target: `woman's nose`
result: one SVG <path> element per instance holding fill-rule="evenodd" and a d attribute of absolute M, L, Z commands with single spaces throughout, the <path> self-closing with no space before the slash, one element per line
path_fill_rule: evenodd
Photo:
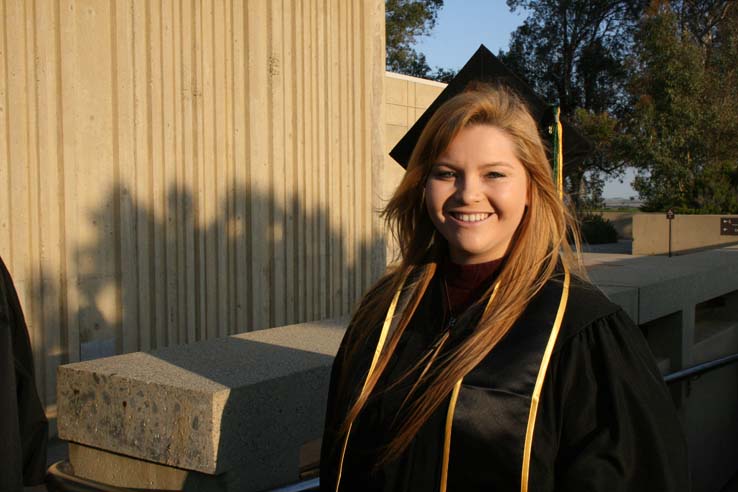
<path fill-rule="evenodd" d="M 457 181 L 456 195 L 458 200 L 463 203 L 474 203 L 479 201 L 482 197 L 481 184 L 478 179 L 471 177 L 464 177 Z"/>

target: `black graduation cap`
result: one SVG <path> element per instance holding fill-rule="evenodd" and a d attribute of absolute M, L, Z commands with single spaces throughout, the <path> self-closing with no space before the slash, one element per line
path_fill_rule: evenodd
<path fill-rule="evenodd" d="M 511 71 L 482 44 L 476 52 L 391 151 L 390 155 L 401 165 L 406 168 L 413 150 L 426 124 L 438 108 L 449 99 L 465 90 L 471 82 L 489 83 L 508 86 L 526 101 L 533 117 L 537 121 L 543 142 L 552 142 L 551 126 L 555 124 L 553 106 L 548 104 L 532 90 L 533 89 Z M 586 158 L 593 148 L 592 144 L 577 129 L 561 118 L 563 130 L 563 153 L 564 169 Z"/>

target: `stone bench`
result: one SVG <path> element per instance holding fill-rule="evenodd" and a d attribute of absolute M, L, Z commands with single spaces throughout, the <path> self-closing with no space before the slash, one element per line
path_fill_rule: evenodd
<path fill-rule="evenodd" d="M 321 436 L 330 368 L 344 331 L 346 320 L 333 320 L 280 327 L 144 353 L 139 352 L 61 366 L 58 373 L 58 430 L 60 438 L 70 442 L 70 461 L 77 476 L 117 486 L 135 488 L 257 491 L 298 480 L 298 452 L 302 445 Z"/>

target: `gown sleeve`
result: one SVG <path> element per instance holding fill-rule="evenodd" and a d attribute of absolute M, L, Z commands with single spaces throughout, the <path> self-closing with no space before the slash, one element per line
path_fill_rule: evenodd
<path fill-rule="evenodd" d="M 348 355 L 349 347 L 353 347 L 357 342 L 355 337 L 360 336 L 352 321 L 347 328 L 332 365 L 326 408 L 324 428 L 321 445 L 320 470 L 320 491 L 334 491 L 337 478 L 337 472 L 343 443 L 342 436 L 339 432 L 351 403 L 350 397 L 345 395 L 339 395 L 339 387 L 344 377 L 350 380 L 344 384 L 355 386 L 358 392 L 359 383 L 356 379 L 365 365 L 362 361 L 365 357 L 357 357 L 356 352 L 350 361 Z"/>
<path fill-rule="evenodd" d="M 620 310 L 596 321 L 579 331 L 552 355 L 553 370 L 547 383 L 549 395 L 543 397 L 548 426 L 558 428 L 558 447 L 553 468 L 554 489 L 558 491 L 606 491 L 610 492 L 663 491 L 689 491 L 689 477 L 685 438 L 674 405 L 646 341 L 637 326 Z"/>
<path fill-rule="evenodd" d="M 18 298 L 9 273 L 0 257 L 0 387 L 2 394 L 0 401 L 0 440 L 7 451 L 0 463 L 0 490 L 21 490 L 24 485 L 35 485 L 43 482 L 46 469 L 46 451 L 48 432 L 47 420 L 35 386 L 32 352 L 26 325 Z"/>
<path fill-rule="evenodd" d="M 340 408 L 347 406 L 337 400 L 337 393 L 338 379 L 341 374 L 342 362 L 345 356 L 346 344 L 346 337 L 345 335 L 332 365 L 326 409 L 324 429 L 321 445 L 320 470 L 320 491 L 331 491 L 335 490 L 337 462 L 338 458 L 338 432 L 342 421 Z"/>

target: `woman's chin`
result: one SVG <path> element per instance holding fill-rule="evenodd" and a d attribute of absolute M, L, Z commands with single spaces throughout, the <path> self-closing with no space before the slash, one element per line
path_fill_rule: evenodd
<path fill-rule="evenodd" d="M 450 258 L 454 263 L 461 264 L 471 264 L 482 263 L 495 260 L 499 258 L 504 254 L 504 249 L 501 253 L 494 249 L 489 250 L 478 248 L 460 248 L 451 246 L 449 249 L 449 254 Z"/>

